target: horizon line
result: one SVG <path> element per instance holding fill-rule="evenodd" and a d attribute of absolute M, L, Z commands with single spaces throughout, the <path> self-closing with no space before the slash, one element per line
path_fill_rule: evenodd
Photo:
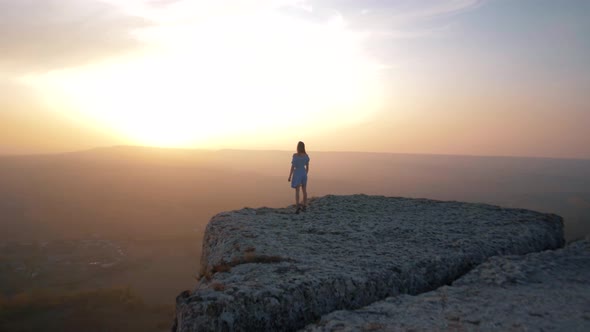
<path fill-rule="evenodd" d="M 130 145 L 120 144 L 122 145 L 101 146 L 85 149 L 64 151 L 28 153 L 4 153 L 0 152 L 0 157 L 23 157 L 67 155 L 71 154 L 93 152 L 91 151 L 114 149 L 118 148 L 141 149 L 192 151 L 214 152 L 233 151 L 277 152 L 281 152 L 290 153 L 294 150 L 266 149 L 249 149 L 227 148 L 216 149 L 198 148 L 167 147 L 140 145 Z M 462 154 L 426 153 L 391 152 L 375 151 L 360 151 L 338 150 L 315 150 L 312 152 L 327 153 L 344 153 L 367 154 L 399 155 L 418 156 L 449 157 L 484 158 L 503 158 L 526 159 L 572 160 L 579 161 L 590 161 L 590 158 L 568 157 L 531 156 L 505 155 L 484 155 Z"/>

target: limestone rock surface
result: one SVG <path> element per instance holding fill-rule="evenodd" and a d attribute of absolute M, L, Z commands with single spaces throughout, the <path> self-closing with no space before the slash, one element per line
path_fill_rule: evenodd
<path fill-rule="evenodd" d="M 520 256 L 494 257 L 459 279 L 450 286 L 444 286 L 436 290 L 415 296 L 403 295 L 392 297 L 355 311 L 338 311 L 323 317 L 319 323 L 307 327 L 305 331 L 512 331 L 590 331 L 590 240 L 575 242 L 564 249 Z"/>
<path fill-rule="evenodd" d="M 491 205 L 375 196 L 355 195 L 351 196 L 327 196 L 313 200 L 305 213 L 294 215 L 292 209 L 245 209 L 217 214 L 208 224 L 204 238 L 201 272 L 203 276 L 193 291 L 186 291 L 177 297 L 176 317 L 173 331 L 286 331 L 300 329 L 329 313 L 339 310 L 354 310 L 395 295 L 424 293 L 450 283 L 489 258 L 498 255 L 518 255 L 563 247 L 563 223 L 559 216 L 519 209 L 507 209 Z"/>

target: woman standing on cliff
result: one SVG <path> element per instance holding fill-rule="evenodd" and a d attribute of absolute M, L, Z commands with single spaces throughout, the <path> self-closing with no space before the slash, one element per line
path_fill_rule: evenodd
<path fill-rule="evenodd" d="M 297 145 L 297 153 L 293 154 L 292 160 L 292 164 L 288 180 L 291 182 L 291 187 L 296 189 L 296 214 L 298 214 L 302 211 L 306 211 L 307 199 L 307 193 L 306 189 L 307 181 L 307 174 L 309 170 L 309 163 L 310 159 L 305 150 L 305 145 L 303 142 L 299 141 Z M 299 200 L 299 193 L 301 187 L 303 194 L 303 203 L 300 207 Z"/>

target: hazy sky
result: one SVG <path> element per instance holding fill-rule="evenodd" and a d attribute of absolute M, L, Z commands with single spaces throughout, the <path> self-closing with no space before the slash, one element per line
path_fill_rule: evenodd
<path fill-rule="evenodd" d="M 590 158 L 590 0 L 457 0 L 453 1 L 375 0 L 261 0 L 243 1 L 209 0 L 188 1 L 178 0 L 0 0 L 0 153 L 52 152 L 121 144 L 209 148 L 294 149 L 297 140 L 305 140 L 310 150 L 342 150 L 450 154 L 539 156 Z"/>

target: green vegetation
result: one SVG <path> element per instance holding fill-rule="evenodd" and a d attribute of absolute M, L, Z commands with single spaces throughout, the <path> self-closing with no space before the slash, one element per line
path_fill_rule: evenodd
<path fill-rule="evenodd" d="M 17 294 L 11 297 L 0 297 L 0 331 L 10 331 L 14 332 L 25 331 L 162 331 L 170 329 L 174 308 L 170 305 L 165 306 L 147 305 L 130 287 L 63 293 L 56 293 L 45 289 Z"/>
<path fill-rule="evenodd" d="M 193 233 L 177 236 L 165 236 L 123 240 L 94 237 L 82 239 L 24 242 L 0 242 L 0 331 L 168 331 L 173 321 L 174 297 L 182 291 L 191 288 L 195 282 L 194 277 L 200 254 L 200 239 Z"/>

